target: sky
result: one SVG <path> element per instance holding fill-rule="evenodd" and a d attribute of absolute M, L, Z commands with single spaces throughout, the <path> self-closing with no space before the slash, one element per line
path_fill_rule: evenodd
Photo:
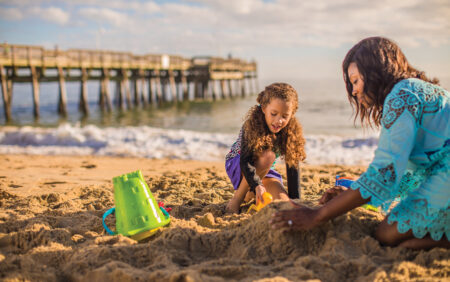
<path fill-rule="evenodd" d="M 441 79 L 450 79 L 450 0 L 302 0 L 265 1 L 261 0 L 200 0 L 162 1 L 104 0 L 18 0 L 10 1 L 0 0 L 0 42 L 35 45 L 53 48 L 57 45 L 61 49 L 78 48 L 111 50 L 132 52 L 136 54 L 161 53 L 188 57 L 200 55 L 225 57 L 229 55 L 250 61 L 255 60 L 258 64 L 258 72 L 260 83 L 314 79 L 325 85 L 329 79 L 342 79 L 341 63 L 347 51 L 361 39 L 371 36 L 385 36 L 398 43 L 413 66 Z"/>

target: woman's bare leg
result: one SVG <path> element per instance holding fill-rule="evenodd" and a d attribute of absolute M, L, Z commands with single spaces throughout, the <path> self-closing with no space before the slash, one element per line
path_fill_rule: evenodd
<path fill-rule="evenodd" d="M 406 248 L 417 249 L 430 249 L 436 247 L 450 248 L 450 243 L 444 234 L 442 239 L 438 241 L 434 240 L 428 235 L 421 239 L 415 238 L 411 230 L 405 233 L 398 232 L 397 225 L 397 221 L 391 225 L 387 223 L 387 218 L 385 218 L 377 229 L 375 235 L 376 239 L 382 244 L 388 246 L 401 246 Z"/>
<path fill-rule="evenodd" d="M 387 217 L 385 217 L 385 218 L 380 224 L 377 229 L 375 233 L 375 237 L 382 245 L 389 246 L 396 246 L 405 241 L 414 238 L 414 237 L 411 230 L 410 230 L 405 233 L 400 233 L 397 228 L 397 222 L 392 223 L 394 224 L 389 224 L 387 221 Z"/>
<path fill-rule="evenodd" d="M 417 249 L 421 249 L 426 250 L 431 249 L 435 247 L 440 247 L 448 249 L 450 249 L 450 243 L 446 237 L 445 234 L 442 239 L 438 241 L 433 240 L 429 235 L 428 235 L 421 239 L 415 238 L 407 240 L 398 245 L 406 248 Z"/>

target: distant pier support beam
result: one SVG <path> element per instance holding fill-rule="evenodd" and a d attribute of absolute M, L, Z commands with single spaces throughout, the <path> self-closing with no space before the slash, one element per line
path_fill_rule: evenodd
<path fill-rule="evenodd" d="M 125 108 L 124 104 L 123 89 L 123 80 L 122 78 L 118 78 L 120 79 L 116 81 L 116 85 L 114 98 L 114 102 L 117 108 L 121 109 L 119 110 L 124 110 Z"/>
<path fill-rule="evenodd" d="M 12 91 L 10 91 L 9 86 L 9 80 L 7 76 L 7 73 L 3 66 L 0 65 L 0 72 L 2 89 L 2 93 L 4 110 L 5 119 L 8 121 L 12 119 L 11 112 L 11 97 Z"/>
<path fill-rule="evenodd" d="M 219 90 L 218 92 L 217 81 L 215 80 L 211 80 L 212 90 L 212 92 L 214 100 L 217 100 L 221 98 L 220 95 Z"/>
<path fill-rule="evenodd" d="M 182 86 L 182 82 L 181 75 L 182 75 L 181 71 L 177 71 L 177 72 L 175 76 L 175 80 L 176 94 L 180 101 L 183 101 L 184 99 Z"/>
<path fill-rule="evenodd" d="M 228 86 L 228 90 L 231 97 L 234 97 L 235 95 L 235 91 L 234 93 L 232 85 L 232 81 L 233 80 L 229 79 L 227 81 Z"/>
<path fill-rule="evenodd" d="M 145 104 L 145 102 L 144 97 L 142 92 L 143 88 L 141 87 L 142 85 L 142 78 L 141 80 L 142 74 L 142 70 L 137 70 L 133 72 L 132 78 L 134 94 L 134 104 L 136 107 L 139 106 L 139 105 L 141 101 Z"/>
<path fill-rule="evenodd" d="M 256 90 L 256 93 L 259 93 L 260 90 L 258 81 L 256 72 L 254 72 L 254 82 Z"/>
<path fill-rule="evenodd" d="M 86 117 L 89 113 L 88 98 L 87 89 L 88 73 L 86 69 L 87 68 L 82 68 L 81 71 L 81 87 L 80 92 L 79 109 Z"/>
<path fill-rule="evenodd" d="M 109 70 L 103 67 L 102 72 L 102 76 L 100 86 L 99 104 L 102 111 L 106 108 L 109 111 L 113 110 L 112 109 L 112 102 L 110 96 L 109 74 Z"/>
<path fill-rule="evenodd" d="M 39 74 L 37 71 L 36 67 L 32 66 L 30 68 L 31 72 L 32 82 L 33 102 L 33 106 L 34 106 L 33 110 L 34 116 L 35 118 L 39 118 L 40 113 L 39 110 L 39 95 L 40 97 L 39 88 Z"/>
<path fill-rule="evenodd" d="M 245 83 L 245 79 L 241 79 L 240 81 L 241 89 L 241 93 L 242 97 L 245 97 L 247 95 L 246 90 Z"/>
<path fill-rule="evenodd" d="M 202 91 L 202 95 L 203 99 L 210 99 L 208 84 L 208 81 L 207 80 L 203 80 L 201 83 Z"/>
<path fill-rule="evenodd" d="M 168 70 L 168 75 L 170 90 L 172 96 L 172 100 L 175 102 L 178 102 L 178 97 L 176 89 L 175 79 L 174 75 L 173 70 Z"/>
<path fill-rule="evenodd" d="M 148 86 L 148 95 L 149 104 L 156 104 L 157 102 L 156 92 L 155 85 L 155 79 L 153 73 L 152 75 L 152 71 L 149 71 Z"/>
<path fill-rule="evenodd" d="M 59 91 L 58 110 L 59 114 L 63 116 L 67 116 L 67 96 L 65 84 L 65 80 L 64 71 L 62 67 L 58 67 L 58 73 L 59 87 Z"/>
<path fill-rule="evenodd" d="M 181 87 L 183 94 L 183 100 L 187 100 L 189 99 L 188 82 L 187 84 L 186 72 L 182 70 L 180 71 L 181 81 Z"/>
<path fill-rule="evenodd" d="M 128 70 L 124 69 L 121 70 L 122 74 L 122 87 L 124 88 L 125 96 L 126 94 L 127 107 L 129 110 L 132 106 L 131 97 L 130 85 L 128 75 Z"/>
<path fill-rule="evenodd" d="M 195 80 L 194 83 L 195 98 L 198 99 L 202 99 L 203 97 L 202 85 L 200 81 L 199 80 Z"/>
<path fill-rule="evenodd" d="M 157 103 L 160 104 L 162 103 L 163 99 L 163 90 L 164 86 L 161 79 L 161 74 L 159 70 L 154 70 L 154 79 L 156 91 Z"/>

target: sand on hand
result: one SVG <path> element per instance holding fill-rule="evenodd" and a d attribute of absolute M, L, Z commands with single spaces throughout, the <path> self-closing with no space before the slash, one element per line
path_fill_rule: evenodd
<path fill-rule="evenodd" d="M 402 281 L 406 280 L 437 281 L 446 280 L 450 272 L 450 251 L 438 248 L 428 251 L 414 251 L 402 248 L 381 247 L 371 235 L 383 217 L 380 213 L 359 208 L 311 231 L 282 233 L 271 229 L 268 222 L 274 211 L 292 207 L 289 203 L 275 202 L 255 214 L 245 213 L 250 204 L 242 205 L 240 215 L 225 215 L 223 211 L 233 192 L 222 163 L 173 160 L 157 160 L 109 157 L 0 155 L 1 170 L 0 175 L 0 278 L 5 281 L 23 280 L 38 281 L 224 281 L 291 281 L 311 280 L 334 281 Z M 151 238 L 138 242 L 122 235 L 108 236 L 102 226 L 102 214 L 114 205 L 112 177 L 140 169 L 155 198 L 171 208 L 171 224 Z M 333 184 L 335 175 L 356 177 L 364 171 L 365 167 L 332 165 L 310 166 L 302 168 L 301 180 L 303 203 L 314 207 L 322 193 Z M 114 227 L 114 215 L 107 218 L 107 225 Z"/>

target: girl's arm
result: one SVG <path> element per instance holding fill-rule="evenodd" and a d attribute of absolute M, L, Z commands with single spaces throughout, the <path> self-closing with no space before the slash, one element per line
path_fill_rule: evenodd
<path fill-rule="evenodd" d="M 300 197 L 300 186 L 299 182 L 300 176 L 300 166 L 297 167 L 299 168 L 293 167 L 289 167 L 286 163 L 286 170 L 288 189 L 288 194 L 289 198 L 294 199 L 299 199 Z"/>
<path fill-rule="evenodd" d="M 240 165 L 241 171 L 246 180 L 249 185 L 250 189 L 250 191 L 255 192 L 256 187 L 263 184 L 260 178 L 256 172 L 256 169 L 253 158 L 253 155 L 250 149 L 248 148 L 247 143 L 245 139 L 245 134 L 246 133 L 242 132 L 241 144 L 240 161 Z"/>

